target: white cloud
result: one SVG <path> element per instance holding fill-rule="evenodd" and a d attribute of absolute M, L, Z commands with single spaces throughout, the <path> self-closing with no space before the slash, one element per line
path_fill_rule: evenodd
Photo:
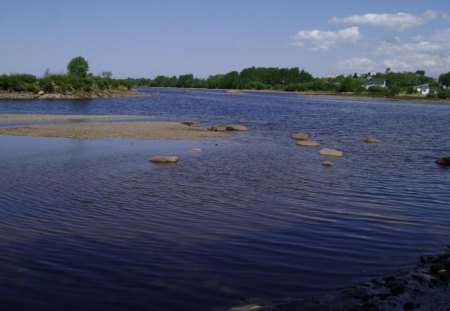
<path fill-rule="evenodd" d="M 438 18 L 438 13 L 430 10 L 425 12 L 420 16 L 400 12 L 395 14 L 382 13 L 384 14 L 369 13 L 362 15 L 357 15 L 349 16 L 344 18 L 334 17 L 329 21 L 337 24 L 349 24 L 356 25 L 363 24 L 382 27 L 400 31 L 427 23 L 428 21 L 433 20 Z"/>
<path fill-rule="evenodd" d="M 323 51 L 327 50 L 332 46 L 336 44 L 345 42 L 349 42 L 353 43 L 359 40 L 362 36 L 360 32 L 358 27 L 351 27 L 337 31 L 310 30 L 303 30 L 298 32 L 293 38 L 297 40 L 291 43 L 292 45 L 301 46 L 305 46 L 308 42 L 313 45 L 312 50 L 319 50 Z"/>
<path fill-rule="evenodd" d="M 449 14 L 445 12 L 441 12 L 441 17 L 445 20 L 450 22 L 450 14 Z"/>
<path fill-rule="evenodd" d="M 450 47 L 450 29 L 440 30 L 426 36 L 416 36 L 405 42 L 400 41 L 392 42 L 383 42 L 379 43 L 375 53 L 383 58 L 384 65 L 391 68 L 395 71 L 404 71 L 402 70 L 413 71 L 419 69 L 423 69 L 429 71 L 438 71 L 436 72 L 448 71 L 450 64 L 450 59 L 449 55 Z"/>
<path fill-rule="evenodd" d="M 338 68 L 343 69 L 345 69 L 349 71 L 353 71 L 368 72 L 374 70 L 376 66 L 376 63 L 372 60 L 365 57 L 359 58 L 355 57 L 346 60 L 340 61 L 336 64 Z"/>

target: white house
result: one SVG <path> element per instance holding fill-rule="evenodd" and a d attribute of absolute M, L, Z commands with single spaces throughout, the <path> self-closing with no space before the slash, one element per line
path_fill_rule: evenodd
<path fill-rule="evenodd" d="M 430 88 L 429 84 L 422 84 L 424 85 L 419 85 L 415 86 L 415 88 L 416 92 L 417 92 L 422 95 L 426 95 L 430 93 Z"/>
<path fill-rule="evenodd" d="M 373 86 L 379 86 L 384 88 L 385 86 L 386 88 L 386 80 L 383 78 L 374 78 L 376 77 L 369 79 L 363 82 L 363 86 L 367 89 L 368 89 Z"/>

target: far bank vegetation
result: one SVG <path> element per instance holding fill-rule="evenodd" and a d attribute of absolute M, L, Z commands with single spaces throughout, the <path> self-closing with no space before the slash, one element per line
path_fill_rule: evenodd
<path fill-rule="evenodd" d="M 31 74 L 20 74 L 0 75 L 0 91 L 11 93 L 23 93 L 40 94 L 44 93 L 49 94 L 75 95 L 89 97 L 94 95 L 102 96 L 114 91 L 127 91 L 131 89 L 131 85 L 129 84 L 129 80 L 119 79 L 112 79 L 112 72 L 106 71 L 100 75 L 96 76 L 89 72 L 89 67 L 88 63 L 84 58 L 79 56 L 72 59 L 67 66 L 68 72 L 64 74 L 50 74 L 48 69 L 42 77 L 37 77 Z"/>
<path fill-rule="evenodd" d="M 450 99 L 450 92 L 447 88 L 450 84 L 450 72 L 440 75 L 438 79 L 426 75 L 425 71 L 419 70 L 415 72 L 394 72 L 387 68 L 385 72 L 372 72 L 360 74 L 343 75 L 328 77 L 314 77 L 309 73 L 296 67 L 292 68 L 260 67 L 250 67 L 239 71 L 232 71 L 225 74 L 212 75 L 206 78 L 198 78 L 191 74 L 187 74 L 176 76 L 158 76 L 153 79 L 142 78 L 138 79 L 128 79 L 131 84 L 137 86 L 161 87 L 197 88 L 220 89 L 253 90 L 268 90 L 294 92 L 337 93 L 343 94 L 380 97 L 398 97 Z M 425 95 L 423 90 L 424 86 L 429 88 Z"/>

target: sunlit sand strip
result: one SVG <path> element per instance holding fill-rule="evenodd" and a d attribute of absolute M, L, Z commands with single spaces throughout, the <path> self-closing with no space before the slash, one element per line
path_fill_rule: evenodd
<path fill-rule="evenodd" d="M 124 115 L 61 115 L 39 114 L 0 114 L 0 121 L 39 121 L 62 120 L 81 120 L 104 119 L 112 119 L 133 118 L 143 117 L 142 116 Z"/>
<path fill-rule="evenodd" d="M 176 122 L 100 122 L 94 123 L 75 123 L 31 125 L 7 127 L 0 127 L 0 135 L 30 136 L 57 137 L 87 139 L 93 139 L 114 137 L 133 138 L 171 140 L 194 140 L 210 138 L 222 138 L 229 137 L 228 133 L 210 131 L 203 129 L 189 126 Z"/>

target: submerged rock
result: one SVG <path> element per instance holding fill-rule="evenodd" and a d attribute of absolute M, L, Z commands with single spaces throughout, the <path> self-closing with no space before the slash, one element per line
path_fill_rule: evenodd
<path fill-rule="evenodd" d="M 442 157 L 444 158 L 440 158 L 436 160 L 436 163 L 442 166 L 450 166 L 450 157 Z"/>
<path fill-rule="evenodd" d="M 166 164 L 177 163 L 179 160 L 180 159 L 176 156 L 155 156 L 148 160 L 151 162 L 157 164 Z"/>
<path fill-rule="evenodd" d="M 320 146 L 320 143 L 313 141 L 307 141 L 301 140 L 296 142 L 296 145 L 300 146 L 309 147 L 313 147 Z"/>
<path fill-rule="evenodd" d="M 382 143 L 383 141 L 382 139 L 372 138 L 367 138 L 363 141 L 366 143 L 373 143 L 371 144 L 378 143 Z"/>
<path fill-rule="evenodd" d="M 338 150 L 327 148 L 322 148 L 319 153 L 322 155 L 326 155 L 331 156 L 341 157 L 343 156 L 343 152 Z"/>
<path fill-rule="evenodd" d="M 294 139 L 299 140 L 307 140 L 309 136 L 307 133 L 297 132 L 298 133 L 294 133 L 290 136 Z"/>
<path fill-rule="evenodd" d="M 328 167 L 329 167 L 333 166 L 333 162 L 329 161 L 330 160 L 326 160 L 322 162 L 322 165 Z"/>
<path fill-rule="evenodd" d="M 192 147 L 191 152 L 202 152 L 202 149 L 198 148 L 193 148 Z"/>

